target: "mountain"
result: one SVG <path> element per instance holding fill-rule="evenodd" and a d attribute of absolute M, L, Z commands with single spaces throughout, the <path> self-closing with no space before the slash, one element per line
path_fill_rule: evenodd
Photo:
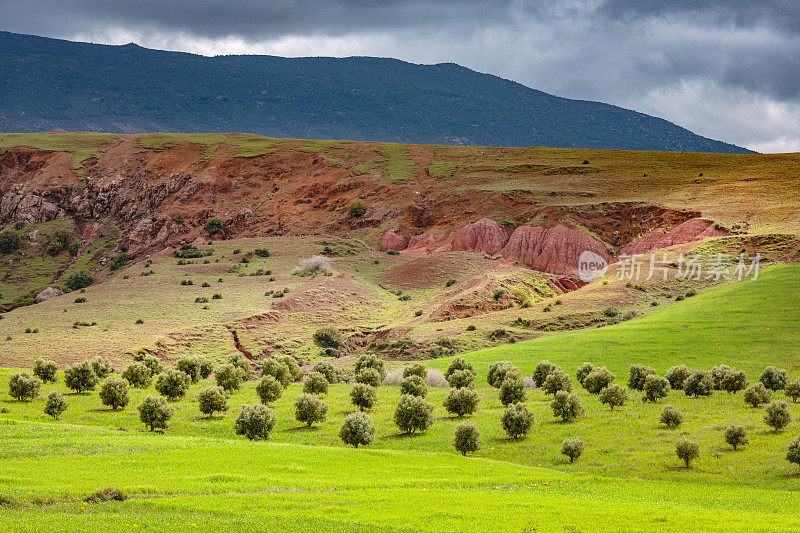
<path fill-rule="evenodd" d="M 455 145 L 526 146 L 733 153 L 751 153 L 744 148 L 700 136 L 665 120 L 608 104 L 560 98 L 493 75 L 479 73 L 455 64 L 418 65 L 394 59 L 365 57 L 335 58 L 289 58 L 248 55 L 212 57 L 147 49 L 136 45 L 108 46 L 0 32 L 0 64 L 4 65 L 0 85 L 0 132 L 70 131 L 79 130 L 102 132 L 245 132 L 277 137 L 341 139 Z"/>

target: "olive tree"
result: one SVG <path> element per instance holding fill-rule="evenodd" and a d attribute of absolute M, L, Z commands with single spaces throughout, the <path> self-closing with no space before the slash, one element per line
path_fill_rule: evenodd
<path fill-rule="evenodd" d="M 451 388 L 462 388 L 466 387 L 470 388 L 474 388 L 474 382 L 476 375 L 472 370 L 467 369 L 457 370 L 450 374 L 447 380 Z"/>
<path fill-rule="evenodd" d="M 638 364 L 632 364 L 629 369 L 629 374 L 628 387 L 633 390 L 641 391 L 644 389 L 645 381 L 648 375 L 653 375 L 657 374 L 655 370 L 646 366 Z"/>
<path fill-rule="evenodd" d="M 137 388 L 145 388 L 149 387 L 152 381 L 152 375 L 149 367 L 147 367 L 143 362 L 134 362 L 127 367 L 122 373 L 122 377 L 127 380 L 132 387 Z"/>
<path fill-rule="evenodd" d="M 507 406 L 501 418 L 501 423 L 503 428 L 510 437 L 515 439 L 526 436 L 534 421 L 534 416 L 528 408 L 526 404 L 522 403 L 516 403 Z"/>
<path fill-rule="evenodd" d="M 564 371 L 559 368 L 550 373 L 545 380 L 542 387 L 543 391 L 547 394 L 553 395 L 557 392 L 562 390 L 568 392 L 572 392 L 572 383 L 570 378 Z"/>
<path fill-rule="evenodd" d="M 235 431 L 237 435 L 244 435 L 250 440 L 267 440 L 278 418 L 271 409 L 263 404 L 253 404 L 251 405 L 243 405 L 240 413 L 235 422 Z"/>
<path fill-rule="evenodd" d="M 591 371 L 595 369 L 594 365 L 588 362 L 584 362 L 578 369 L 576 372 L 576 379 L 582 387 L 586 377 Z"/>
<path fill-rule="evenodd" d="M 475 372 L 472 364 L 460 357 L 456 357 L 448 366 L 444 374 L 445 379 L 449 382 L 451 375 L 456 372 L 465 371 L 465 370 L 473 373 L 474 376 Z"/>
<path fill-rule="evenodd" d="M 38 396 L 41 385 L 41 381 L 37 377 L 24 373 L 15 373 L 9 377 L 9 393 L 11 397 L 19 401 L 28 401 L 32 400 Z"/>
<path fill-rule="evenodd" d="M 710 372 L 702 370 L 696 370 L 691 372 L 689 376 L 684 380 L 683 389 L 686 396 L 693 396 L 696 398 L 700 396 L 710 396 L 713 394 L 714 386 L 714 382 Z"/>
<path fill-rule="evenodd" d="M 318 422 L 324 422 L 327 415 L 328 406 L 313 394 L 303 393 L 295 400 L 295 418 L 299 421 L 304 423 L 309 427 Z"/>
<path fill-rule="evenodd" d="M 229 410 L 228 402 L 229 398 L 229 393 L 223 388 L 219 386 L 212 386 L 202 390 L 198 395 L 198 407 L 200 412 L 211 418 L 215 412 L 221 412 Z"/>
<path fill-rule="evenodd" d="M 127 380 L 123 378 L 111 377 L 107 377 L 101 386 L 99 393 L 99 397 L 103 405 L 107 406 L 114 410 L 125 407 L 130 402 L 129 393 L 129 385 Z"/>
<path fill-rule="evenodd" d="M 772 394 L 771 391 L 766 388 L 763 383 L 759 382 L 747 388 L 744 393 L 744 401 L 752 406 L 752 407 L 757 408 L 764 404 L 769 402 Z"/>
<path fill-rule="evenodd" d="M 743 425 L 734 425 L 727 426 L 724 436 L 726 443 L 732 446 L 735 451 L 740 446 L 748 444 L 749 442 L 746 429 Z"/>
<path fill-rule="evenodd" d="M 590 394 L 598 394 L 615 380 L 616 376 L 605 367 L 594 368 L 584 379 L 583 386 Z"/>
<path fill-rule="evenodd" d="M 273 357 L 268 357 L 261 362 L 261 377 L 269 375 L 275 378 L 280 383 L 283 388 L 286 388 L 293 379 L 293 377 L 290 369 L 285 362 L 279 360 Z"/>
<path fill-rule="evenodd" d="M 510 374 L 514 375 L 518 375 L 521 380 L 522 378 L 522 373 L 518 368 L 507 361 L 499 361 L 491 364 L 488 369 L 487 374 L 487 381 L 489 385 L 495 388 L 499 388 L 503 382 Z"/>
<path fill-rule="evenodd" d="M 568 393 L 565 391 L 560 391 L 555 394 L 554 400 L 550 403 L 555 417 L 561 418 L 563 422 L 571 421 L 579 417 L 582 411 L 581 405 L 577 395 Z"/>
<path fill-rule="evenodd" d="M 544 384 L 545 381 L 550 374 L 559 368 L 557 365 L 548 361 L 541 361 L 536 366 L 533 373 L 532 378 L 537 387 L 541 388 Z"/>
<path fill-rule="evenodd" d="M 470 415 L 476 411 L 478 403 L 478 394 L 474 389 L 463 387 L 457 389 L 451 388 L 448 393 L 443 402 L 444 408 L 450 413 L 454 414 L 459 417 Z"/>
<path fill-rule="evenodd" d="M 150 354 L 145 354 L 142 358 L 140 362 L 148 367 L 152 376 L 156 376 L 161 373 L 163 369 L 160 361 L 154 356 Z"/>
<path fill-rule="evenodd" d="M 169 420 L 172 416 L 174 412 L 174 408 L 168 404 L 166 399 L 162 396 L 146 396 L 138 407 L 141 421 L 150 428 L 150 432 L 156 429 L 165 429 Z"/>
<path fill-rule="evenodd" d="M 247 376 L 241 368 L 229 363 L 219 365 L 215 371 L 215 380 L 218 385 L 230 393 L 231 392 L 239 390 L 243 382 Z"/>
<path fill-rule="evenodd" d="M 177 400 L 185 396 L 191 384 L 191 378 L 185 373 L 176 369 L 169 369 L 157 376 L 154 386 L 155 390 L 168 399 L 172 401 Z"/>
<path fill-rule="evenodd" d="M 327 361 L 326 361 L 315 364 L 314 371 L 324 376 L 329 384 L 336 384 L 341 380 L 341 376 L 339 371 L 335 368 L 333 364 Z"/>
<path fill-rule="evenodd" d="M 788 447 L 786 456 L 786 460 L 792 463 L 800 465 L 800 436 L 790 443 Z"/>
<path fill-rule="evenodd" d="M 659 417 L 659 421 L 664 424 L 671 429 L 678 427 L 682 423 L 684 418 L 682 413 L 676 408 L 670 405 L 666 405 L 662 410 Z"/>
<path fill-rule="evenodd" d="M 744 371 L 732 370 L 722 378 L 720 389 L 729 393 L 735 394 L 739 391 L 746 389 L 748 385 L 748 381 Z"/>
<path fill-rule="evenodd" d="M 95 389 L 100 380 L 95 372 L 93 367 L 89 361 L 86 361 L 69 366 L 65 369 L 64 376 L 65 386 L 79 394 L 87 391 L 91 391 Z"/>
<path fill-rule="evenodd" d="M 776 432 L 781 430 L 788 426 L 791 421 L 791 416 L 788 404 L 784 401 L 780 400 L 771 403 L 765 410 L 765 415 L 764 420 L 767 425 L 773 428 Z"/>
<path fill-rule="evenodd" d="M 786 371 L 773 366 L 767 366 L 758 380 L 763 383 L 766 388 L 773 391 L 779 390 L 783 390 L 788 382 L 788 377 Z"/>
<path fill-rule="evenodd" d="M 306 393 L 319 395 L 320 394 L 327 394 L 329 387 L 329 383 L 323 374 L 316 372 L 311 372 L 308 377 L 303 386 L 303 391 Z"/>
<path fill-rule="evenodd" d="M 361 411 L 370 410 L 374 407 L 377 401 L 377 391 L 375 387 L 365 383 L 355 383 L 350 392 L 351 403 Z"/>
<path fill-rule="evenodd" d="M 454 445 L 455 449 L 465 456 L 467 453 L 474 452 L 480 449 L 480 434 L 479 430 L 475 424 L 471 422 L 462 422 L 456 427 L 454 437 Z"/>
<path fill-rule="evenodd" d="M 800 379 L 787 383 L 785 389 L 785 393 L 788 398 L 791 398 L 795 404 L 800 396 Z"/>
<path fill-rule="evenodd" d="M 523 379 L 519 375 L 513 374 L 506 378 L 501 385 L 498 396 L 501 403 L 505 406 L 509 405 L 513 403 L 524 402 L 526 398 L 526 393 Z"/>
<path fill-rule="evenodd" d="M 652 402 L 654 403 L 668 396 L 670 389 L 669 381 L 665 378 L 661 377 L 656 374 L 648 374 L 645 379 L 644 386 L 643 385 L 644 395 L 643 400 Z"/>
<path fill-rule="evenodd" d="M 685 380 L 691 372 L 686 365 L 678 365 L 670 368 L 665 375 L 665 378 L 669 381 L 671 389 L 676 390 L 683 390 L 683 384 Z"/>
<path fill-rule="evenodd" d="M 417 375 L 412 375 L 402 379 L 400 386 L 400 393 L 424 398 L 428 394 L 428 389 L 424 379 Z"/>
<path fill-rule="evenodd" d="M 375 355 L 373 354 L 364 354 L 357 359 L 354 370 L 354 374 L 358 375 L 359 373 L 368 368 L 376 370 L 379 375 L 379 383 L 383 381 L 386 377 L 386 372 L 384 366 L 384 361 Z"/>
<path fill-rule="evenodd" d="M 583 452 L 585 447 L 584 439 L 577 438 L 573 439 L 565 439 L 562 444 L 561 454 L 566 456 L 570 459 L 570 463 L 574 463 L 580 456 Z"/>
<path fill-rule="evenodd" d="M 112 366 L 110 362 L 107 358 L 96 357 L 90 361 L 90 363 L 95 373 L 99 380 L 105 379 L 113 370 Z"/>
<path fill-rule="evenodd" d="M 427 377 L 428 372 L 426 367 L 419 363 L 414 363 L 407 366 L 403 369 L 403 379 L 411 376 L 417 376 L 425 380 Z M 457 362 L 455 361 L 461 358 L 457 358 L 451 363 L 449 368 L 448 366 L 448 371 Z M 448 375 L 446 371 L 445 375 L 446 379 Z"/>
<path fill-rule="evenodd" d="M 264 375 L 256 386 L 256 392 L 262 403 L 267 404 L 274 402 L 281 397 L 283 389 L 279 381 L 272 375 Z"/>
<path fill-rule="evenodd" d="M 402 395 L 395 410 L 394 417 L 395 424 L 405 433 L 412 434 L 418 431 L 422 432 L 429 428 L 433 423 L 433 412 L 434 406 L 420 397 L 408 395 Z"/>
<path fill-rule="evenodd" d="M 179 359 L 176 364 L 176 368 L 188 375 L 193 383 L 197 383 L 201 378 L 200 372 L 201 368 L 201 362 L 199 358 L 192 356 L 184 356 Z"/>
<path fill-rule="evenodd" d="M 723 390 L 722 385 L 724 378 L 729 374 L 736 371 L 727 364 L 722 364 L 711 368 L 710 373 L 714 383 L 714 390 Z"/>
<path fill-rule="evenodd" d="M 624 406 L 628 399 L 628 394 L 625 388 L 617 384 L 612 383 L 602 390 L 599 395 L 599 401 L 604 404 L 609 406 L 613 412 L 614 408 Z"/>
<path fill-rule="evenodd" d="M 55 383 L 57 380 L 57 365 L 54 361 L 45 360 L 40 358 L 35 361 L 33 369 L 33 375 L 39 378 L 42 382 L 46 383 L 48 382 Z"/>
<path fill-rule="evenodd" d="M 697 442 L 686 439 L 681 439 L 676 442 L 676 453 L 679 459 L 683 460 L 685 462 L 686 468 L 690 468 L 690 462 L 699 457 L 699 445 Z"/>
<path fill-rule="evenodd" d="M 375 432 L 374 426 L 370 418 L 362 412 L 356 411 L 346 416 L 340 429 L 339 434 L 340 438 L 343 442 L 356 448 L 360 445 L 367 445 L 371 443 L 374 438 Z"/>
<path fill-rule="evenodd" d="M 67 409 L 68 405 L 61 393 L 57 391 L 53 391 L 48 395 L 43 412 L 57 420 L 62 413 Z"/>

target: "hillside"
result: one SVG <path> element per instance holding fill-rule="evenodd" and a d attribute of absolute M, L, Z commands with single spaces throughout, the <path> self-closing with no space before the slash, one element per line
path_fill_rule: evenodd
<path fill-rule="evenodd" d="M 343 139 L 435 144 L 653 150 L 732 153 L 748 153 L 747 149 L 705 138 L 665 120 L 603 103 L 562 98 L 453 64 L 419 65 L 383 58 L 285 58 L 269 56 L 204 56 L 147 49 L 134 45 L 106 46 L 0 32 L 0 64 L 5 65 L 0 85 L 0 131 L 21 132 L 81 130 L 103 132 L 246 132 L 277 137 Z"/>

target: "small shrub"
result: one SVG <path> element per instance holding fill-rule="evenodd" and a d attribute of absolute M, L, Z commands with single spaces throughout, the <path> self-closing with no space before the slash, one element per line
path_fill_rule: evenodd
<path fill-rule="evenodd" d="M 218 386 L 230 393 L 239 390 L 246 376 L 241 368 L 236 366 L 231 363 L 227 363 L 219 366 L 215 371 L 215 380 Z"/>
<path fill-rule="evenodd" d="M 679 459 L 683 460 L 685 462 L 686 468 L 690 468 L 690 462 L 699 457 L 699 443 L 685 439 L 677 440 L 676 447 L 676 453 Z"/>
<path fill-rule="evenodd" d="M 565 391 L 560 391 L 555 394 L 554 400 L 550 403 L 555 417 L 561 418 L 563 422 L 571 421 L 579 417 L 582 411 L 581 405 L 577 395 L 568 393 Z"/>
<path fill-rule="evenodd" d="M 253 255 L 263 258 L 269 258 L 271 254 L 269 250 L 265 248 L 257 248 L 252 251 Z"/>
<path fill-rule="evenodd" d="M 504 430 L 510 437 L 515 439 L 526 436 L 532 426 L 535 418 L 528 408 L 524 403 L 509 404 L 501 417 L 501 423 Z"/>
<path fill-rule="evenodd" d="M 684 392 L 688 396 L 692 395 L 696 398 L 700 396 L 709 396 L 713 394 L 714 386 L 713 378 L 711 376 L 710 372 L 701 370 L 695 370 L 690 373 L 688 377 L 684 380 L 683 387 Z"/>
<path fill-rule="evenodd" d="M 37 377 L 24 373 L 17 373 L 10 376 L 9 381 L 9 393 L 11 397 L 18 401 L 30 401 L 37 397 L 39 393 L 41 385 L 41 381 Z"/>
<path fill-rule="evenodd" d="M 591 394 L 598 394 L 615 380 L 616 376 L 605 367 L 599 367 L 591 371 L 584 379 L 583 387 Z"/>
<path fill-rule="evenodd" d="M 744 401 L 752 406 L 752 407 L 757 408 L 764 404 L 769 402 L 771 398 L 772 392 L 765 387 L 763 383 L 759 382 L 745 389 L 744 397 Z"/>
<path fill-rule="evenodd" d="M 409 395 L 416 396 L 424 398 L 427 394 L 428 390 L 425 381 L 422 377 L 415 375 L 414 375 L 403 378 L 401 382 L 400 387 L 400 393 L 404 395 L 408 394 Z"/>
<path fill-rule="evenodd" d="M 57 380 L 57 364 L 52 361 L 40 359 L 37 359 L 34 364 L 33 371 L 33 375 L 39 378 L 42 382 L 46 383 L 50 382 L 54 384 Z"/>
<path fill-rule="evenodd" d="M 187 392 L 191 383 L 191 378 L 186 373 L 176 369 L 170 369 L 159 374 L 156 378 L 154 386 L 156 391 L 168 399 L 172 401 L 182 398 Z"/>
<path fill-rule="evenodd" d="M 149 427 L 150 431 L 157 429 L 165 429 L 170 418 L 172 417 L 174 410 L 172 406 L 168 405 L 167 400 L 162 396 L 147 396 L 138 407 L 140 415 L 140 420 Z"/>
<path fill-rule="evenodd" d="M 228 402 L 229 394 L 225 389 L 219 386 L 212 386 L 202 390 L 198 395 L 198 407 L 200 412 L 211 418 L 215 412 L 221 412 L 229 410 Z"/>
<path fill-rule="evenodd" d="M 250 440 L 267 440 L 269 435 L 277 421 L 277 417 L 271 409 L 262 404 L 254 404 L 250 405 L 243 405 L 240 413 L 235 422 L 235 431 L 237 435 L 244 435 Z"/>
<path fill-rule="evenodd" d="M 576 373 L 576 379 L 582 387 L 583 386 L 585 378 L 595 369 L 594 365 L 588 362 L 584 362 L 579 368 Z"/>
<path fill-rule="evenodd" d="M 366 209 L 363 201 L 359 199 L 355 199 L 350 205 L 349 210 L 351 217 L 360 217 L 365 213 Z"/>
<path fill-rule="evenodd" d="M 741 446 L 749 444 L 749 440 L 745 426 L 737 425 L 731 425 L 726 428 L 724 436 L 726 443 L 733 447 L 734 450 L 737 450 L 738 446 Z"/>
<path fill-rule="evenodd" d="M 206 225 L 206 231 L 211 235 L 216 234 L 224 229 L 224 223 L 221 218 L 217 217 L 212 217 L 207 220 Z"/>
<path fill-rule="evenodd" d="M 420 431 L 424 431 L 432 425 L 433 421 L 433 405 L 426 401 L 420 397 L 408 395 L 403 395 L 400 399 L 394 414 L 394 419 L 395 423 L 403 432 L 411 434 Z"/>
<path fill-rule="evenodd" d="M 423 365 L 419 363 L 414 363 L 403 368 L 403 379 L 412 376 L 417 376 L 423 379 L 423 380 L 427 378 L 428 373 L 427 368 Z M 444 375 L 447 376 L 447 374 Z"/>
<path fill-rule="evenodd" d="M 303 392 L 317 395 L 322 394 L 327 394 L 329 386 L 329 383 L 323 374 L 315 371 L 310 373 L 303 387 Z"/>
<path fill-rule="evenodd" d="M 361 411 L 370 410 L 374 407 L 377 401 L 377 391 L 375 387 L 365 383 L 355 383 L 350 392 L 351 403 Z"/>
<path fill-rule="evenodd" d="M 20 248 L 21 244 L 21 238 L 17 233 L 7 230 L 0 233 L 0 251 L 4 254 L 12 253 L 16 251 Z"/>
<path fill-rule="evenodd" d="M 85 361 L 70 366 L 65 369 L 64 376 L 65 385 L 70 389 L 80 394 L 95 389 L 100 380 L 94 371 L 93 367 L 89 361 Z"/>
<path fill-rule="evenodd" d="M 468 453 L 478 451 L 480 448 L 480 433 L 476 425 L 471 422 L 462 422 L 456 427 L 454 437 L 454 448 L 464 456 Z"/>
<path fill-rule="evenodd" d="M 474 331 L 476 330 L 476 326 L 474 325 L 469 325 L 468 327 L 467 325 L 466 331 Z"/>
<path fill-rule="evenodd" d="M 498 396 L 499 399 L 504 406 L 525 401 L 526 397 L 524 382 L 525 381 L 518 376 L 514 375 L 506 378 L 501 385 Z"/>
<path fill-rule="evenodd" d="M 69 289 L 73 291 L 82 289 L 89 286 L 93 283 L 94 279 L 92 275 L 85 271 L 82 270 L 73 274 L 65 279 L 65 284 Z"/>
<path fill-rule="evenodd" d="M 318 422 L 324 422 L 326 418 L 328 409 L 327 405 L 314 395 L 306 393 L 302 393 L 295 401 L 295 418 L 299 421 L 304 423 L 309 427 Z"/>
<path fill-rule="evenodd" d="M 643 400 L 652 402 L 654 403 L 668 396 L 670 389 L 669 381 L 665 378 L 655 374 L 651 374 L 646 377 L 643 390 L 644 390 L 644 395 Z"/>
<path fill-rule="evenodd" d="M 657 373 L 654 369 L 638 364 L 634 364 L 630 366 L 629 373 L 628 387 L 633 390 L 644 391 L 644 386 L 647 375 L 656 375 Z"/>
<path fill-rule="evenodd" d="M 779 390 L 783 390 L 788 382 L 788 377 L 786 371 L 773 366 L 767 366 L 758 380 L 763 383 L 766 388 L 773 391 Z"/>
<path fill-rule="evenodd" d="M 772 402 L 767 408 L 766 407 L 764 420 L 766 424 L 772 428 L 776 432 L 781 430 L 788 426 L 791 421 L 791 416 L 788 404 L 784 401 L 780 400 Z"/>
<path fill-rule="evenodd" d="M 463 388 L 451 388 L 443 401 L 443 405 L 447 412 L 451 413 L 459 417 L 463 417 L 472 414 L 476 411 L 479 401 L 477 392 L 471 388 L 461 387 Z"/>
<path fill-rule="evenodd" d="M 549 374 L 544 383 L 542 389 L 546 394 L 555 395 L 555 393 L 562 390 L 568 392 L 572 392 L 572 383 L 570 378 L 564 371 L 559 368 Z"/>
<path fill-rule="evenodd" d="M 116 255 L 110 260 L 109 265 L 111 271 L 114 271 L 125 266 L 130 259 L 127 253 L 122 252 Z"/>
<path fill-rule="evenodd" d="M 334 328 L 328 327 L 326 328 L 318 329 L 313 335 L 313 340 L 316 345 L 322 348 L 330 348 L 339 349 L 343 342 L 341 334 Z"/>
<path fill-rule="evenodd" d="M 611 384 L 604 388 L 599 395 L 599 401 L 603 404 L 608 405 L 613 412 L 614 408 L 624 406 L 628 399 L 628 394 L 625 388 L 617 384 Z"/>
<path fill-rule="evenodd" d="M 88 503 L 101 503 L 111 501 L 123 501 L 127 499 L 127 495 L 119 489 L 115 488 L 107 487 L 89 495 L 84 501 Z"/>
<path fill-rule="evenodd" d="M 88 300 L 84 297 L 77 297 L 76 299 L 75 297 L 74 303 L 78 304 L 80 303 L 84 303 Z"/>
<path fill-rule="evenodd" d="M 371 443 L 374 438 L 375 432 L 374 426 L 370 418 L 360 411 L 354 412 L 346 416 L 341 427 L 339 433 L 340 438 L 345 444 L 350 445 L 357 449 L 359 445 L 367 445 Z"/>
<path fill-rule="evenodd" d="M 108 377 L 101 386 L 99 393 L 99 397 L 103 405 L 107 406 L 114 410 L 125 407 L 130 402 L 129 393 L 129 385 L 127 380 L 123 378 L 112 377 Z"/>
<path fill-rule="evenodd" d="M 57 391 L 52 391 L 47 398 L 44 409 L 44 413 L 52 417 L 57 420 L 63 412 L 67 409 L 68 405 L 61 393 Z"/>
<path fill-rule="evenodd" d="M 584 439 L 577 438 L 573 439 L 567 439 L 562 442 L 561 454 L 566 456 L 570 459 L 570 463 L 574 463 L 580 456 L 583 452 L 585 447 Z"/>
<path fill-rule="evenodd" d="M 267 404 L 274 402 L 281 397 L 283 389 L 282 384 L 273 376 L 268 374 L 263 376 L 256 386 L 256 392 L 262 403 Z"/>
<path fill-rule="evenodd" d="M 666 405 L 662 410 L 659 419 L 660 423 L 665 424 L 668 428 L 673 429 L 681 425 L 684 419 L 683 415 L 679 410 L 674 407 L 670 405 Z"/>

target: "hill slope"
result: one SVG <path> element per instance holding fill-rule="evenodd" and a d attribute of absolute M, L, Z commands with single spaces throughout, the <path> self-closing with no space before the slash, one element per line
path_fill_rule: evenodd
<path fill-rule="evenodd" d="M 153 131 L 192 132 L 248 132 L 278 137 L 346 139 L 422 143 L 502 146 L 534 146 L 737 153 L 748 153 L 744 148 L 702 137 L 665 120 L 602 103 L 560 98 L 495 76 L 479 73 L 454 64 L 418 65 L 387 58 L 285 58 L 269 56 L 225 56 L 211 57 L 146 49 L 135 45 L 106 46 L 0 32 L 0 64 L 5 65 L 0 85 L 0 131 L 22 132 L 79 130 L 134 133 Z"/>

